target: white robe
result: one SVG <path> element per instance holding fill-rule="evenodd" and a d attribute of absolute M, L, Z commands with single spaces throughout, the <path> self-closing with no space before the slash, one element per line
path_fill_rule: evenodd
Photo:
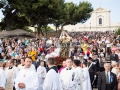
<path fill-rule="evenodd" d="M 18 64 L 18 69 L 20 70 L 24 68 L 24 65 L 23 67 L 21 63 L 19 66 Z"/>
<path fill-rule="evenodd" d="M 111 72 L 115 74 L 116 75 L 118 75 L 118 72 L 116 68 L 112 68 Z"/>
<path fill-rule="evenodd" d="M 36 71 L 35 66 L 33 64 L 29 67 L 33 70 Z"/>
<path fill-rule="evenodd" d="M 44 67 L 40 66 L 37 68 L 37 72 L 39 80 L 39 89 L 37 90 L 42 90 L 42 86 L 44 81 L 45 80 L 41 78 L 45 78 L 46 74 L 46 68 L 43 66 Z M 42 72 L 43 72 L 43 73 L 42 74 Z"/>
<path fill-rule="evenodd" d="M 65 68 L 61 71 L 61 73 L 60 73 L 61 83 L 62 85 L 61 85 L 61 90 L 76 90 L 78 83 L 77 83 L 78 78 L 76 73 L 76 70 L 75 69 L 68 70 Z M 73 77 L 74 77 L 74 78 Z M 73 79 L 73 80 L 72 79 Z"/>
<path fill-rule="evenodd" d="M 83 90 L 92 90 L 90 79 L 89 75 L 88 68 L 83 68 L 83 80 L 82 78 L 83 84 Z"/>
<path fill-rule="evenodd" d="M 2 68 L 1 66 L 0 69 L 0 87 L 1 87 L 5 88 L 6 80 L 5 73 L 3 69 Z"/>
<path fill-rule="evenodd" d="M 83 90 L 82 87 L 82 83 L 83 75 L 82 68 L 80 67 L 76 67 L 78 68 L 74 68 L 76 69 L 76 73 L 78 78 L 78 83 L 77 81 L 78 85 L 76 89 L 77 90 Z"/>
<path fill-rule="evenodd" d="M 11 83 L 14 88 L 15 84 L 14 86 L 15 80 L 18 74 L 19 70 L 17 67 L 13 66 L 13 68 L 11 69 L 7 68 L 6 73 L 6 81 L 7 79 L 6 86 L 6 90 L 7 90 L 9 86 L 7 86 L 10 81 L 13 83 Z M 12 78 L 11 79 L 11 77 L 12 77 Z M 10 87 L 11 87 L 11 86 L 10 85 Z"/>
<path fill-rule="evenodd" d="M 33 69 L 29 68 L 26 68 L 28 69 L 23 69 L 19 71 L 18 75 L 15 81 L 15 86 L 16 90 L 38 90 L 39 84 L 37 72 L 36 73 Z M 25 84 L 25 88 L 21 89 L 18 87 L 19 82 L 20 83 L 24 83 Z"/>
<path fill-rule="evenodd" d="M 43 86 L 43 90 L 60 90 L 61 85 L 59 84 L 61 84 L 60 81 L 60 77 L 58 73 L 53 69 L 51 69 L 51 71 L 50 69 L 46 75 Z"/>

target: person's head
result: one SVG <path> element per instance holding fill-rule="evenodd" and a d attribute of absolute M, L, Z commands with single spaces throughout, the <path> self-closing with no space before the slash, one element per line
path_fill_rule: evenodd
<path fill-rule="evenodd" d="M 73 67 L 79 67 L 80 65 L 80 60 L 73 60 Z"/>
<path fill-rule="evenodd" d="M 13 67 L 14 65 L 14 61 L 13 60 L 9 60 L 8 63 L 8 67 Z"/>
<path fill-rule="evenodd" d="M 63 61 L 62 66 L 65 67 L 66 67 L 66 61 Z"/>
<path fill-rule="evenodd" d="M 120 72 L 120 68 L 119 64 L 117 64 L 116 69 L 119 74 Z"/>
<path fill-rule="evenodd" d="M 87 62 L 92 62 L 92 58 L 90 56 L 87 60 Z"/>
<path fill-rule="evenodd" d="M 40 62 L 40 66 L 44 66 L 44 61 L 41 60 Z"/>
<path fill-rule="evenodd" d="M 25 68 L 30 68 L 30 67 L 32 63 L 32 59 L 30 57 L 26 57 L 25 62 L 25 66 L 24 64 Z"/>
<path fill-rule="evenodd" d="M 69 58 L 70 59 L 66 59 L 66 67 L 69 68 L 72 66 L 72 60 Z"/>
<path fill-rule="evenodd" d="M 14 64 L 12 65 L 17 66 L 17 59 L 12 59 L 14 62 Z"/>
<path fill-rule="evenodd" d="M 113 68 L 117 66 L 117 62 L 116 61 L 112 61 L 111 65 L 112 65 Z"/>
<path fill-rule="evenodd" d="M 24 65 L 25 63 L 25 58 L 21 58 L 21 64 Z"/>
<path fill-rule="evenodd" d="M 109 63 L 105 63 L 104 65 L 105 71 L 109 72 L 110 70 L 111 65 Z"/>
<path fill-rule="evenodd" d="M 2 51 L 1 56 L 4 57 L 5 55 L 4 51 L 3 53 Z"/>
<path fill-rule="evenodd" d="M 112 54 L 115 54 L 115 51 L 113 50 L 111 50 Z"/>
<path fill-rule="evenodd" d="M 85 68 L 87 67 L 87 63 L 85 62 L 84 61 L 82 65 L 84 69 Z"/>
<path fill-rule="evenodd" d="M 7 62 L 4 62 L 2 66 L 3 66 L 3 69 L 7 67 Z"/>
<path fill-rule="evenodd" d="M 55 59 L 53 58 L 48 58 L 47 63 L 48 67 L 50 67 L 54 65 L 55 63 Z"/>

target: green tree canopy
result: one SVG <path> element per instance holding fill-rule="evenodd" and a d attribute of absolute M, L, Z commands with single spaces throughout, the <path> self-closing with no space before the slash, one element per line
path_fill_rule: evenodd
<path fill-rule="evenodd" d="M 1 0 L 0 3 L 0 10 L 1 8 L 4 16 L 5 16 L 0 24 L 2 27 L 3 28 L 5 27 L 6 30 L 9 30 L 19 28 L 23 29 L 26 26 L 31 26 L 37 25 L 38 29 L 38 34 L 43 33 L 42 30 L 43 32 L 42 28 L 47 28 L 48 24 L 53 24 L 57 27 L 61 26 L 61 30 L 62 29 L 64 25 L 80 23 L 83 23 L 90 18 L 91 14 L 91 13 L 93 10 L 91 3 L 87 2 L 81 2 L 77 5 L 71 2 L 69 3 L 65 3 L 64 0 Z"/>

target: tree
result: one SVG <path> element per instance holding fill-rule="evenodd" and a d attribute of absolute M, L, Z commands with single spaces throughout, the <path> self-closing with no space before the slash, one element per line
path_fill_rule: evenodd
<path fill-rule="evenodd" d="M 33 4 L 32 2 L 31 9 L 27 10 L 27 14 L 26 12 L 27 17 L 29 17 L 33 25 L 37 25 L 38 27 L 38 34 L 40 34 L 40 31 L 42 35 L 44 35 L 41 29 L 41 27 L 47 27 L 48 25 L 48 24 L 52 23 L 53 19 L 57 19 L 59 15 L 63 14 L 62 13 L 62 9 L 64 4 L 64 0 L 37 0 L 39 1 L 36 0 Z"/>
<path fill-rule="evenodd" d="M 27 6 L 22 5 L 28 3 L 28 0 L 1 0 L 0 3 L 0 7 L 2 10 L 3 14 L 5 17 L 4 18 L 4 22 L 6 23 L 1 22 L 1 24 L 5 24 L 5 29 L 7 30 L 11 30 L 11 28 L 17 28 L 23 26 L 21 27 L 24 27 L 24 25 L 29 24 L 26 17 L 24 15 L 22 16 L 20 15 L 23 14 L 25 12 L 26 8 L 25 7 Z M 24 24 L 22 25 L 21 22 L 23 23 L 24 21 Z M 22 10 L 22 13 L 21 12 Z M 26 21 L 26 24 L 25 23 Z"/>
<path fill-rule="evenodd" d="M 120 26 L 115 32 L 116 35 L 120 35 Z"/>
<path fill-rule="evenodd" d="M 74 25 L 74 24 L 87 22 L 85 21 L 88 20 L 90 18 L 91 14 L 91 13 L 93 10 L 91 3 L 83 1 L 84 2 L 80 2 L 79 5 L 77 5 L 71 2 L 69 3 L 65 3 L 63 10 L 63 15 L 62 13 L 61 17 L 56 20 L 55 19 L 55 24 L 53 25 L 58 26 L 62 25 L 61 26 L 61 31 L 63 28 L 63 26 L 70 24 Z"/>

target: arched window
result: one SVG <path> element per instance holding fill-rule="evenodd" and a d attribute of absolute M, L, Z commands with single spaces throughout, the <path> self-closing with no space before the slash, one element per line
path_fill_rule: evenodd
<path fill-rule="evenodd" d="M 103 19 L 99 18 L 99 24 L 102 24 L 102 20 Z"/>

